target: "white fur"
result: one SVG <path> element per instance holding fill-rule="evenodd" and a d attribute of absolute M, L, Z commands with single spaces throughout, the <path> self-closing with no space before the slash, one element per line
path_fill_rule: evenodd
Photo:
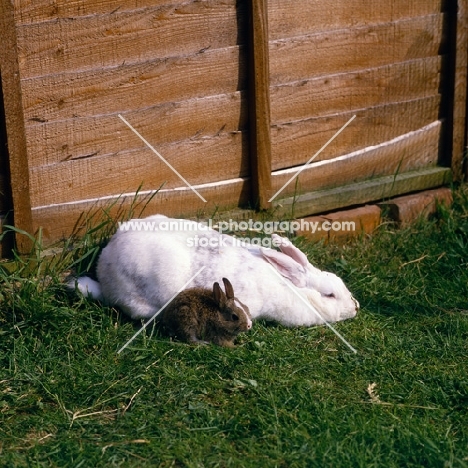
<path fill-rule="evenodd" d="M 81 277 L 77 279 L 69 282 L 69 287 L 73 289 L 77 288 L 79 292 L 86 297 L 90 296 L 92 298 L 96 300 L 103 300 L 102 292 L 100 283 L 88 277 Z"/>
<path fill-rule="evenodd" d="M 154 223 L 154 230 L 118 230 L 101 253 L 97 268 L 98 284 L 86 277 L 77 279 L 79 291 L 119 307 L 132 318 L 150 318 L 201 268 L 206 267 L 189 286 L 212 288 L 213 283 L 225 277 L 231 281 L 237 298 L 248 306 L 253 319 L 262 318 L 275 321 L 287 326 L 306 326 L 355 317 L 359 306 L 340 278 L 332 273 L 321 271 L 310 264 L 304 254 L 287 240 L 273 234 L 273 239 L 277 242 L 283 241 L 280 252 L 273 249 L 253 246 L 239 246 L 231 236 L 225 235 L 194 222 L 189 222 L 190 230 L 167 230 L 157 229 L 161 222 L 171 220 L 161 215 L 156 215 L 137 221 Z M 193 246 L 194 236 L 212 243 L 208 247 Z"/>

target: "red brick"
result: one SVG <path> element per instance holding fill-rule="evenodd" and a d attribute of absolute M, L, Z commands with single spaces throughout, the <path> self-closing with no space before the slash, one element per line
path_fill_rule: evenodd
<path fill-rule="evenodd" d="M 381 209 L 373 204 L 357 208 L 328 214 L 320 216 L 315 216 L 303 218 L 303 221 L 307 222 L 311 228 L 310 230 L 302 229 L 297 230 L 295 234 L 299 236 L 303 236 L 316 241 L 323 239 L 327 241 L 331 239 L 335 240 L 352 238 L 364 232 L 370 234 L 381 222 Z M 334 222 L 342 223 L 342 229 L 338 230 L 332 229 Z M 312 232 L 312 226 L 316 226 L 315 232 Z M 344 223 L 355 223 L 353 224 L 346 224 Z"/>
<path fill-rule="evenodd" d="M 326 221 L 326 218 L 319 216 L 312 216 L 310 217 L 302 218 L 297 220 L 298 222 L 303 223 L 311 229 L 299 229 L 295 231 L 295 236 L 303 236 L 310 240 L 319 242 L 317 241 L 323 240 L 328 241 L 328 232 L 321 229 L 322 223 Z M 312 232 L 312 227 L 317 226 L 315 232 Z"/>
<path fill-rule="evenodd" d="M 449 207 L 453 202 L 451 189 L 446 188 L 440 188 L 400 197 L 378 204 L 384 209 L 388 209 L 388 216 L 401 225 L 407 225 L 413 222 L 421 216 L 425 218 L 436 212 L 436 208 L 438 204 L 444 204 Z"/>
<path fill-rule="evenodd" d="M 314 241 L 323 240 L 327 242 L 332 239 L 336 241 L 345 240 L 359 235 L 363 233 L 370 234 L 381 224 L 382 208 L 388 209 L 390 215 L 394 220 L 403 225 L 412 222 L 420 216 L 426 217 L 435 212 L 438 204 L 444 204 L 448 206 L 452 205 L 452 191 L 447 188 L 440 188 L 400 197 L 375 205 L 368 205 L 348 210 L 298 219 L 297 222 L 306 222 L 310 227 L 315 226 L 316 230 L 299 229 L 294 233 L 298 236 L 303 236 Z M 323 224 L 337 222 L 354 222 L 355 230 L 346 230 L 346 226 L 337 231 L 330 229 L 332 225 Z"/>
<path fill-rule="evenodd" d="M 375 205 L 367 205 L 362 207 L 328 214 L 323 216 L 331 222 L 342 222 L 342 230 L 335 230 L 333 229 L 329 231 L 329 238 L 336 240 L 345 240 L 359 235 L 363 233 L 370 234 L 381 224 L 381 209 Z M 351 228 L 351 225 L 346 225 L 345 223 L 354 223 L 354 230 L 348 230 L 348 226 Z"/>

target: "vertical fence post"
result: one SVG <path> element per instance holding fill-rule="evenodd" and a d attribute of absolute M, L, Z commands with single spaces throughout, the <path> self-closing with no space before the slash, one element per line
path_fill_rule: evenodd
<path fill-rule="evenodd" d="M 0 65 L 6 124 L 9 160 L 9 167 L 13 208 L 13 219 L 15 227 L 32 234 L 33 225 L 30 198 L 28 157 L 20 78 L 20 70 L 16 37 L 15 10 L 15 3 L 7 0 L 0 0 L 0 36 L 3 44 L 0 50 Z M 29 252 L 32 247 L 32 240 L 27 236 L 17 233 L 16 240 L 18 250 L 23 253 Z"/>
<path fill-rule="evenodd" d="M 468 0 L 458 0 L 456 27 L 456 57 L 454 87 L 454 98 L 453 121 L 454 128 L 452 142 L 452 168 L 455 180 L 462 180 L 463 176 L 468 181 L 467 141 L 468 135 L 467 115 L 468 81 Z"/>
<path fill-rule="evenodd" d="M 445 101 L 446 117 L 445 121 L 446 131 L 446 139 L 441 156 L 442 163 L 450 164 L 454 181 L 460 181 L 463 177 L 463 161 L 465 154 L 466 146 L 467 74 L 467 31 L 468 15 L 467 8 L 468 0 L 456 0 L 449 3 L 447 31 L 449 36 L 448 65 L 445 70 L 448 75 L 447 84 L 447 91 L 445 95 Z"/>
<path fill-rule="evenodd" d="M 268 209 L 271 205 L 269 199 L 272 193 L 271 182 L 271 137 L 270 128 L 269 59 L 268 36 L 267 0 L 248 0 L 249 16 L 249 39 L 248 46 L 249 58 L 248 62 L 249 88 L 249 106 L 251 162 L 252 200 L 258 209 Z"/>

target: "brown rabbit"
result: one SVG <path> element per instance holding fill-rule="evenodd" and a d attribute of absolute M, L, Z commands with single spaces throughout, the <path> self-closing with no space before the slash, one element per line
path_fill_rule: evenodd
<path fill-rule="evenodd" d="M 204 288 L 191 288 L 180 292 L 172 302 L 162 312 L 158 320 L 170 335 L 187 342 L 208 344 L 213 343 L 221 346 L 234 347 L 234 341 L 238 333 L 248 331 L 252 326 L 251 316 L 248 307 L 235 298 L 233 288 L 228 279 L 223 278 L 226 294 L 222 290 L 218 282 L 214 283 L 212 291 Z"/>

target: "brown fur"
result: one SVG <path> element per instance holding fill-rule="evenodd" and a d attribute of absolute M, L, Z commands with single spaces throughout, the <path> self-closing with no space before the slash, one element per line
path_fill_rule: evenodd
<path fill-rule="evenodd" d="M 192 288 L 182 291 L 163 311 L 158 319 L 168 333 L 180 340 L 192 343 L 213 343 L 221 346 L 234 347 L 234 340 L 238 334 L 249 330 L 250 313 L 247 307 L 243 305 L 244 310 L 235 304 L 234 292 L 231 283 L 227 279 L 223 278 L 226 294 L 221 289 L 218 283 L 214 283 L 212 291 L 204 288 Z"/>

